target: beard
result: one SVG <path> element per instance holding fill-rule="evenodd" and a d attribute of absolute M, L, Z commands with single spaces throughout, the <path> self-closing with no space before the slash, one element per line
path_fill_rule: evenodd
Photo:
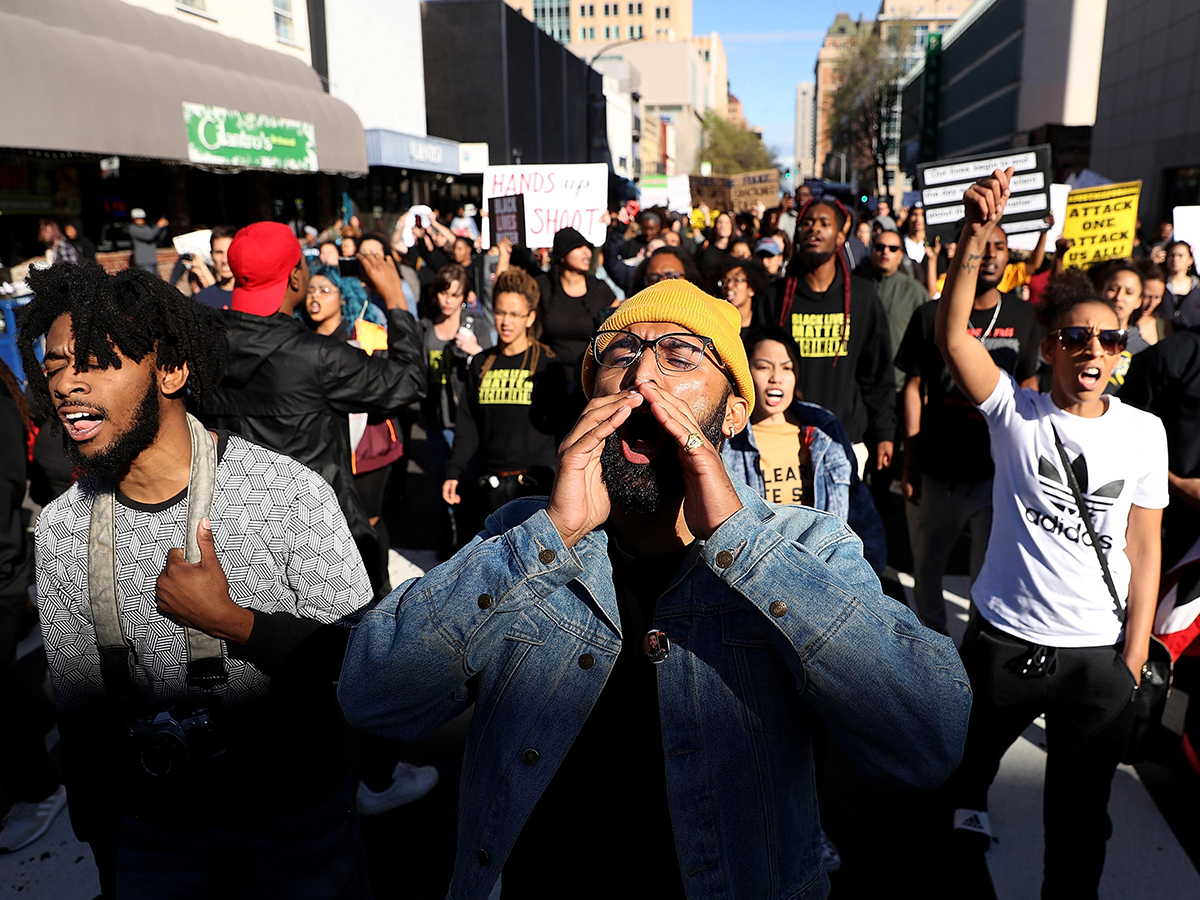
<path fill-rule="evenodd" d="M 67 454 L 80 474 L 80 479 L 90 483 L 113 479 L 139 455 L 153 444 L 160 430 L 160 414 L 156 379 L 151 374 L 145 392 L 135 412 L 133 420 L 125 430 L 117 434 L 106 449 L 91 455 L 85 455 L 78 444 L 64 434 Z"/>
<path fill-rule="evenodd" d="M 835 251 L 825 252 L 809 250 L 801 250 L 798 255 L 806 271 L 815 269 L 825 263 L 833 257 Z"/>
<path fill-rule="evenodd" d="M 635 463 L 626 458 L 622 449 L 622 428 L 606 438 L 601 455 L 601 475 L 613 506 L 628 514 L 648 515 L 656 513 L 684 494 L 684 479 L 682 465 L 679 456 L 680 449 L 663 429 L 658 450 L 648 463 Z M 721 426 L 724 420 L 727 394 L 700 418 L 700 426 L 703 436 L 719 450 L 723 436 Z M 652 415 L 652 413 L 640 413 L 636 415 Z"/>

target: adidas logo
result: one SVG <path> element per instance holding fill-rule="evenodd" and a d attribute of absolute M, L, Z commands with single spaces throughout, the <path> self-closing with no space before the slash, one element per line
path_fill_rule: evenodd
<path fill-rule="evenodd" d="M 1055 463 L 1043 456 L 1038 457 L 1038 481 L 1044 495 L 1058 509 L 1067 515 L 1076 518 L 1081 518 L 1069 484 Z M 1124 479 L 1114 480 L 1089 492 L 1087 462 L 1081 453 L 1071 464 L 1072 471 L 1083 495 L 1084 502 L 1093 519 L 1113 506 L 1123 489 Z"/>
<path fill-rule="evenodd" d="M 983 832 L 984 828 L 978 814 L 972 814 L 958 824 L 957 828 Z"/>

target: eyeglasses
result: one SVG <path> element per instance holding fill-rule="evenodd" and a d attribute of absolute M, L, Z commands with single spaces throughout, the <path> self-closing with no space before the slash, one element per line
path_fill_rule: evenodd
<path fill-rule="evenodd" d="M 337 292 L 338 288 L 331 286 L 320 287 L 316 286 L 309 286 L 305 294 L 310 297 L 315 296 L 319 293 L 322 294 L 328 294 Z"/>
<path fill-rule="evenodd" d="M 901 252 L 901 245 L 894 245 L 878 243 L 874 243 L 873 246 L 874 251 L 881 253 L 896 252 Z"/>
<path fill-rule="evenodd" d="M 718 288 L 723 288 L 727 286 L 737 286 L 749 284 L 747 278 L 743 276 L 736 276 L 718 280 L 717 284 Z"/>
<path fill-rule="evenodd" d="M 652 348 L 660 371 L 665 375 L 682 374 L 697 369 L 707 349 L 711 348 L 718 366 L 725 368 L 710 338 L 689 333 L 675 333 L 664 335 L 652 340 L 645 340 L 631 332 L 620 330 L 600 330 L 593 336 L 592 347 L 593 356 L 598 365 L 607 368 L 627 368 L 636 364 L 647 347 Z"/>
<path fill-rule="evenodd" d="M 687 276 L 681 271 L 666 271 L 668 272 L 646 274 L 644 280 L 647 285 L 652 285 L 664 280 L 670 280 L 683 279 Z"/>
<path fill-rule="evenodd" d="M 1117 355 L 1126 348 L 1129 336 L 1128 329 L 1094 329 L 1082 326 L 1067 326 L 1057 330 L 1056 335 L 1062 348 L 1067 352 L 1072 354 L 1080 352 L 1088 345 L 1094 336 L 1098 338 L 1104 352 L 1108 355 Z"/>

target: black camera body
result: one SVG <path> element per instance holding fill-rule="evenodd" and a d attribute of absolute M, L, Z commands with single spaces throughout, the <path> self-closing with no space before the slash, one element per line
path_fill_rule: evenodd
<path fill-rule="evenodd" d="M 134 719 L 129 729 L 134 759 L 144 773 L 156 778 L 166 778 L 178 775 L 192 764 L 216 758 L 225 752 L 226 747 L 209 709 L 202 707 L 189 709 L 176 708 L 164 710 Z"/>

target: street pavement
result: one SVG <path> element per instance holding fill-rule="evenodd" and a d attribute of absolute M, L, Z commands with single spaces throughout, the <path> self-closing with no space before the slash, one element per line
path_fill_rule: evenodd
<path fill-rule="evenodd" d="M 990 813 L 996 838 L 983 858 L 963 858 L 952 853 L 947 809 L 940 794 L 885 789 L 862 782 L 834 743 L 828 744 L 820 793 L 823 824 L 843 856 L 843 869 L 832 876 L 834 900 L 913 894 L 1001 900 L 1030 900 L 1039 896 L 1042 843 L 1041 797 L 1045 763 L 1044 734 L 1039 721 L 1030 727 L 1005 756 L 990 795 Z M 1200 780 L 1183 766 L 1177 743 L 1187 696 L 1177 688 L 1165 717 L 1166 735 L 1152 761 L 1135 767 L 1122 766 L 1115 776 L 1110 812 L 1114 825 L 1100 891 L 1101 900 L 1158 900 L 1200 897 L 1200 816 Z M 439 784 L 425 799 L 363 822 L 363 831 L 376 896 L 412 900 L 440 900 L 445 896 L 453 863 L 459 773 L 470 716 L 468 712 L 422 742 L 403 748 L 405 760 L 439 766 Z M 98 883 L 89 848 L 75 841 L 64 813 L 45 837 L 21 852 L 0 855 L 0 899 L 90 900 L 98 894 Z M 437 487 L 421 475 L 420 442 L 406 485 L 396 487 L 389 524 L 393 539 L 409 548 L 392 557 L 396 581 L 436 564 Z M 967 619 L 966 577 L 948 575 L 945 594 L 953 638 L 959 641 Z M 36 632 L 22 644 L 23 666 L 45 665 Z M 884 579 L 893 594 L 911 595 L 911 577 L 890 569 Z"/>

